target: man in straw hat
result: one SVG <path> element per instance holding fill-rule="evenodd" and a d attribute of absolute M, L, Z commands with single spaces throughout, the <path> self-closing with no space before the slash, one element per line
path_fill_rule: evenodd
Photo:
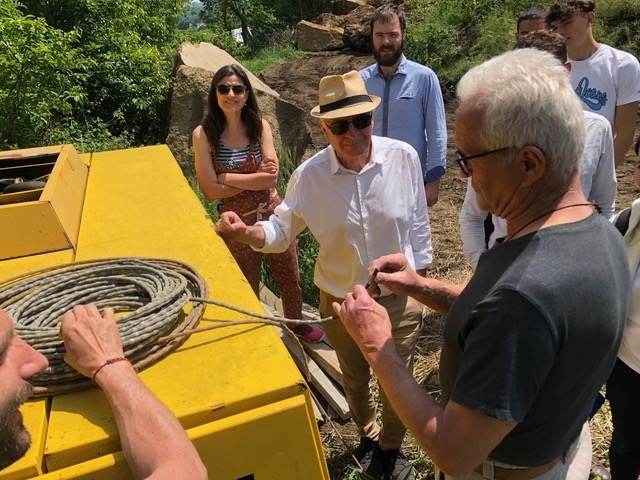
<path fill-rule="evenodd" d="M 380 102 L 380 97 L 368 95 L 363 81 L 357 71 L 341 75 L 323 77 L 319 86 L 319 105 L 312 109 L 311 115 L 319 119 L 322 130 L 330 145 L 299 166 L 291 177 L 284 200 L 269 219 L 247 227 L 234 212 L 223 213 L 216 226 L 221 235 L 249 244 L 255 249 L 267 253 L 282 251 L 307 226 L 320 244 L 314 279 L 320 290 L 320 313 L 323 318 L 333 315 L 332 303 L 343 300 L 346 293 L 367 281 L 367 266 L 383 254 L 404 253 L 413 267 L 423 274 L 432 259 L 429 221 L 419 159 L 415 150 L 406 143 L 387 138 L 372 136 L 373 111 Z M 336 352 L 344 375 L 344 387 L 352 416 L 361 436 L 357 457 L 370 477 L 381 479 L 404 473 L 400 478 L 414 478 L 414 471 L 400 450 L 406 429 L 389 403 L 384 392 L 380 392 L 383 407 L 381 428 L 376 422 L 376 402 L 369 387 L 370 367 L 338 319 L 324 323 L 325 334 Z M 384 288 L 378 300 L 391 317 L 393 340 L 405 366 L 412 370 L 414 348 L 420 325 L 422 308 L 419 303 L 408 297 L 395 295 Z"/>
<path fill-rule="evenodd" d="M 586 134 L 584 114 L 570 83 L 567 68 L 551 54 L 535 49 L 517 49 L 490 60 L 466 72 L 456 88 L 460 103 L 455 119 L 455 158 L 463 175 L 470 176 L 481 207 L 507 220 L 507 238 L 483 254 L 468 284 L 458 285 L 416 275 L 401 254 L 386 256 L 371 263 L 370 270 L 378 269 L 369 291 L 358 285 L 335 308 L 372 367 L 397 412 L 437 467 L 435 479 L 547 480 L 588 478 L 591 462 L 591 443 L 588 420 L 593 400 L 612 369 L 621 340 L 630 294 L 630 275 L 622 238 L 613 226 L 586 199 L 580 187 L 579 167 Z M 439 372 L 442 397 L 434 399 L 405 371 L 392 343 L 387 313 L 370 299 L 380 284 L 399 294 L 408 294 L 446 316 Z"/>

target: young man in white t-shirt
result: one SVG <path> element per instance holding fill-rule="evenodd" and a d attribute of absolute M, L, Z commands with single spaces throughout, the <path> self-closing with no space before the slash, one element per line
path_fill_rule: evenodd
<path fill-rule="evenodd" d="M 549 8 L 546 19 L 547 27 L 565 37 L 569 61 L 571 65 L 570 81 L 581 100 L 584 109 L 602 115 L 610 122 L 614 135 L 614 150 L 616 167 L 620 165 L 633 142 L 640 95 L 640 65 L 637 59 L 631 54 L 597 42 L 593 37 L 592 26 L 595 19 L 595 0 L 554 0 Z"/>

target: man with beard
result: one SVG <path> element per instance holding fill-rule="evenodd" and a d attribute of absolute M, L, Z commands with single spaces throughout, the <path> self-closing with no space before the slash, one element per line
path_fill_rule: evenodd
<path fill-rule="evenodd" d="M 445 173 L 446 161 L 447 133 L 443 99 L 438 78 L 432 70 L 420 64 L 407 60 L 403 53 L 406 25 L 404 12 L 399 6 L 390 3 L 382 5 L 375 10 L 370 21 L 372 36 L 372 50 L 376 63 L 360 71 L 369 94 L 381 97 L 382 101 L 375 111 L 376 122 L 373 131 L 374 135 L 388 137 L 407 142 L 416 149 L 420 159 L 428 207 L 434 205 L 438 199 L 440 179 Z"/>
<path fill-rule="evenodd" d="M 19 410 L 20 405 L 26 401 L 30 394 L 32 388 L 28 379 L 44 370 L 48 364 L 46 358 L 17 337 L 13 329 L 12 320 L 0 309 L 0 471 L 23 456 L 28 449 L 31 442 L 30 436 L 23 424 L 21 414 Z"/>
<path fill-rule="evenodd" d="M 60 327 L 60 338 L 64 340 L 66 352 L 64 360 L 81 373 L 93 379 L 96 384 L 102 388 L 111 405 L 118 428 L 123 452 L 135 478 L 207 479 L 207 472 L 188 436 L 176 418 L 144 385 L 129 362 L 125 359 L 113 310 L 107 307 L 101 315 L 95 305 L 82 306 L 78 305 L 64 315 Z M 17 336 L 11 318 L 0 309 L 0 471 L 24 455 L 30 446 L 31 438 L 24 426 L 19 408 L 28 398 L 33 388 L 28 380 L 48 367 L 47 359 Z"/>

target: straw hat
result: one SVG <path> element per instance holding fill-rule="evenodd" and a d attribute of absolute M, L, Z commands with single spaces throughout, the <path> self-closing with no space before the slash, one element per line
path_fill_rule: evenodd
<path fill-rule="evenodd" d="M 379 104 L 381 100 L 380 97 L 367 94 L 366 88 L 361 76 L 357 71 L 353 70 L 343 75 L 326 76 L 321 79 L 319 86 L 319 105 L 313 108 L 310 113 L 313 117 L 330 119 L 347 117 L 369 112 L 374 110 Z"/>

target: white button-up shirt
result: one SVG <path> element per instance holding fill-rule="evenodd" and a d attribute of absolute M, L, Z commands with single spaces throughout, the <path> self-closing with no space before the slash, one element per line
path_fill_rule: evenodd
<path fill-rule="evenodd" d="M 258 222 L 265 232 L 265 246 L 257 251 L 272 253 L 284 251 L 300 232 L 307 226 L 320 244 L 320 250 L 316 263 L 314 281 L 320 289 L 334 296 L 342 298 L 357 284 L 365 284 L 367 280 L 367 269 L 372 261 L 384 255 L 395 253 L 405 253 L 413 269 L 424 269 L 432 262 L 432 252 L 429 220 L 419 158 L 414 148 L 404 142 L 373 136 L 370 160 L 360 172 L 348 170 L 338 161 L 334 150 L 330 145 L 300 165 L 291 176 L 284 201 L 275 211 L 268 221 Z"/>

